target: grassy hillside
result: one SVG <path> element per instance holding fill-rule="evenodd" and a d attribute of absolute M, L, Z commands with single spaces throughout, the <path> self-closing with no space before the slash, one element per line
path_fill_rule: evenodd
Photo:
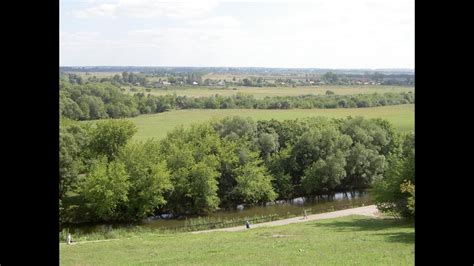
<path fill-rule="evenodd" d="M 345 217 L 273 227 L 258 228 L 237 232 L 217 232 L 202 234 L 181 233 L 175 234 L 141 234 L 131 238 L 107 242 L 85 243 L 68 246 L 60 243 L 60 265 L 125 265 L 149 264 L 162 265 L 246 265 L 250 264 L 261 265 L 414 265 L 414 224 L 390 219 L 378 219 L 361 216 L 349 216 Z"/>
<path fill-rule="evenodd" d="M 208 109 L 188 110 L 180 110 L 148 115 L 143 115 L 129 119 L 137 125 L 138 131 L 134 138 L 136 140 L 145 140 L 152 137 L 159 139 L 164 137 L 168 131 L 179 125 L 188 125 L 195 123 L 207 121 L 213 118 L 220 118 L 237 115 L 247 117 L 251 117 L 255 120 L 268 120 L 272 119 L 283 120 L 310 117 L 322 116 L 334 118 L 340 118 L 350 116 L 363 116 L 367 118 L 383 118 L 393 123 L 396 128 L 402 132 L 406 132 L 414 130 L 414 104 L 407 105 L 385 106 L 384 107 L 344 109 L 301 109 L 279 110 L 234 109 L 222 109 L 212 110 Z"/>

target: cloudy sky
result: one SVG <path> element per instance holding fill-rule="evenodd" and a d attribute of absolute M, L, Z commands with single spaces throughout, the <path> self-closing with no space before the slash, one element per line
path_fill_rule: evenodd
<path fill-rule="evenodd" d="M 414 68 L 414 0 L 207 0 L 60 0 L 60 66 L 217 66 L 294 67 L 337 68 Z"/>

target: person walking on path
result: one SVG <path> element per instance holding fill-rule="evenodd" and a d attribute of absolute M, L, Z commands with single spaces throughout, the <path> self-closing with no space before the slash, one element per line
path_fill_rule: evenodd
<path fill-rule="evenodd" d="M 68 246 L 69 245 L 72 243 L 72 237 L 70 233 L 68 233 L 66 241 Z"/>
<path fill-rule="evenodd" d="M 250 228 L 250 224 L 249 221 L 246 221 L 246 228 L 249 229 Z"/>
<path fill-rule="evenodd" d="M 304 219 L 308 219 L 307 212 L 306 208 L 304 211 Z"/>

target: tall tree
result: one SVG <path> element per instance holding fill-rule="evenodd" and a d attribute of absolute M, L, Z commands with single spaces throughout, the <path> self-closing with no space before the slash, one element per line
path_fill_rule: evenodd
<path fill-rule="evenodd" d="M 106 157 L 101 157 L 93 163 L 90 171 L 80 183 L 80 193 L 84 198 L 87 203 L 91 204 L 91 208 L 99 219 L 105 219 L 116 218 L 116 209 L 118 205 L 128 200 L 127 194 L 130 184 L 124 164 L 117 161 L 113 161 L 108 163 Z"/>
<path fill-rule="evenodd" d="M 131 184 L 128 195 L 128 201 L 125 207 L 127 211 L 127 217 L 133 219 L 141 219 L 153 214 L 157 210 L 162 207 L 167 203 L 166 198 L 166 194 L 172 189 L 172 185 L 169 172 L 165 162 L 160 153 L 158 141 L 149 140 L 145 142 L 130 143 L 122 149 L 118 158 L 125 166 Z"/>
<path fill-rule="evenodd" d="M 92 153 L 96 156 L 105 155 L 109 161 L 113 159 L 117 156 L 119 152 L 127 143 L 133 136 L 137 132 L 137 128 L 133 122 L 126 120 L 104 120 L 96 122 L 96 127 L 92 130 L 91 135 L 91 139 L 89 147 Z"/>

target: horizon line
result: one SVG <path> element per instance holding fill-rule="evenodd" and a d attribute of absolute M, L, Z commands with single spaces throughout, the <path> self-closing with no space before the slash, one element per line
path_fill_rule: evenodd
<path fill-rule="evenodd" d="M 414 68 L 404 67 L 394 67 L 372 68 L 353 68 L 349 67 L 345 68 L 318 67 L 275 67 L 253 66 L 184 66 L 167 66 L 137 65 L 61 65 L 58 67 L 72 67 L 70 68 L 79 67 L 85 68 L 100 67 L 130 67 L 161 68 L 218 68 L 256 68 L 279 69 L 319 69 L 342 70 L 410 70 L 414 71 Z"/>

